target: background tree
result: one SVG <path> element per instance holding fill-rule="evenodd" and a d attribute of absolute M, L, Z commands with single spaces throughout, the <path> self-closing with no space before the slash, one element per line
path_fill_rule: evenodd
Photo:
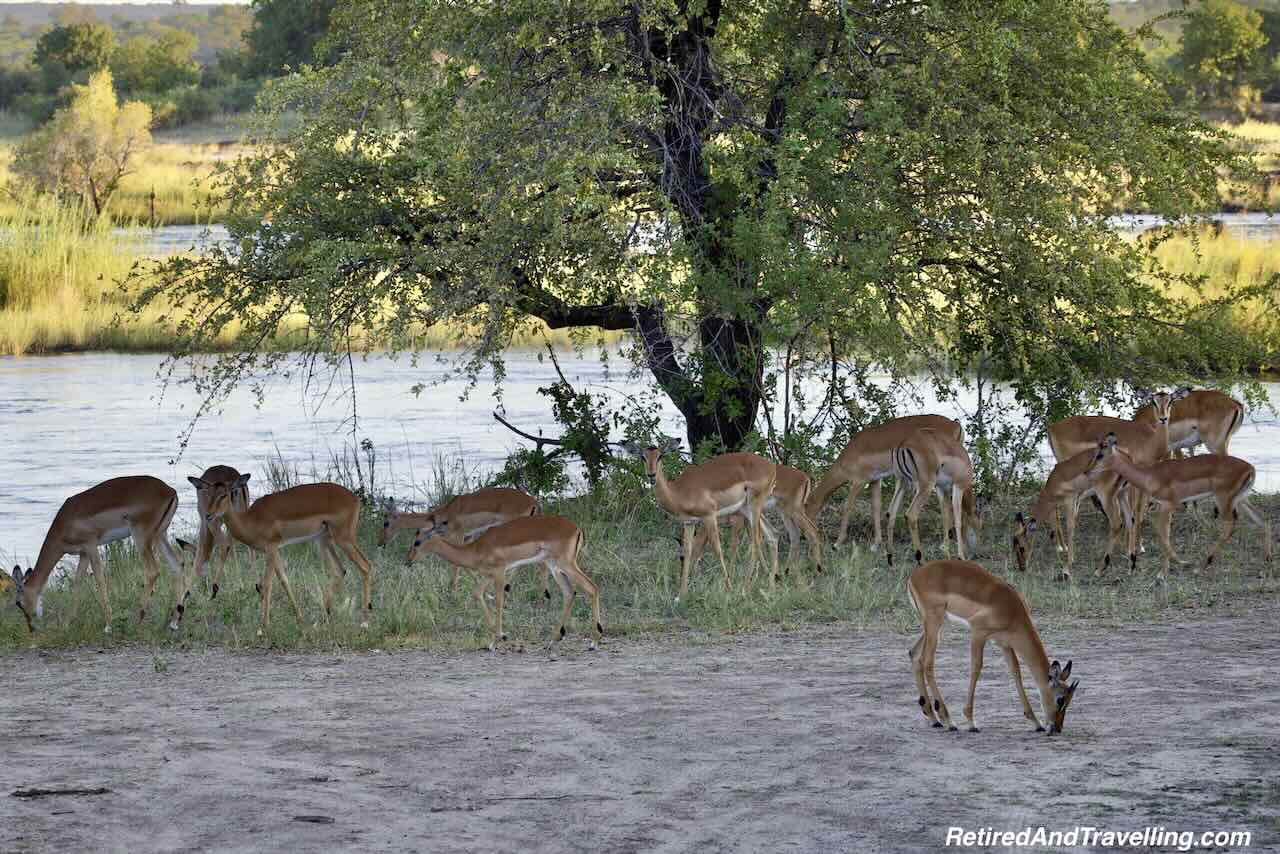
<path fill-rule="evenodd" d="M 1182 45 L 1176 61 L 1199 97 L 1212 104 L 1231 108 L 1242 114 L 1259 97 L 1258 82 L 1266 67 L 1263 50 L 1268 38 L 1262 31 L 1263 17 L 1259 12 L 1232 0 L 1204 0 L 1189 12 L 1182 36 Z"/>
<path fill-rule="evenodd" d="M 150 145 L 151 108 L 139 102 L 118 103 L 109 71 L 99 71 L 92 75 L 87 85 L 75 85 L 71 105 L 56 112 L 47 124 L 24 140 L 16 149 L 12 169 L 17 178 L 42 192 L 55 193 L 79 203 L 95 216 L 101 215 L 110 198 L 143 149 Z"/>
<path fill-rule="evenodd" d="M 1114 390 L 1115 381 L 1238 367 L 1235 353 L 1206 342 L 1204 309 L 1176 299 L 1140 244 L 1120 240 L 1105 217 L 1137 205 L 1176 220 L 1216 205 L 1219 170 L 1248 170 L 1227 136 L 1175 107 L 1134 42 L 1107 19 L 1105 5 L 1084 0 L 864 0 L 739 3 L 730 0 L 474 4 L 416 0 L 356 0 L 340 8 L 333 36 L 348 48 L 339 64 L 275 84 L 268 106 L 307 115 L 228 174 L 233 248 L 165 262 L 137 302 L 177 305 L 185 340 L 177 355 L 201 349 L 231 323 L 240 323 L 240 352 L 199 375 L 200 388 L 213 397 L 290 357 L 261 348 L 285 319 L 304 311 L 311 325 L 305 357 L 375 346 L 405 347 L 425 324 L 453 322 L 466 349 L 459 367 L 473 374 L 500 361 L 513 332 L 532 323 L 579 331 L 630 330 L 637 362 L 686 417 L 689 442 L 734 448 L 752 442 L 763 400 L 779 385 L 770 364 L 776 350 L 824 359 L 825 405 L 858 418 L 877 397 L 868 370 L 933 370 L 944 392 L 959 376 L 1006 380 L 1033 420 L 1061 415 L 1083 394 Z"/>
<path fill-rule="evenodd" d="M 322 52 L 317 52 L 317 46 L 328 31 L 330 18 L 337 0 L 253 0 L 254 22 L 244 36 L 248 49 L 250 70 L 257 75 L 270 76 L 279 74 L 287 67 L 296 70 L 304 65 L 322 64 L 326 57 Z"/>
<path fill-rule="evenodd" d="M 162 92 L 178 87 L 192 85 L 199 82 L 202 70 L 194 58 L 200 42 L 193 33 L 165 26 L 158 26 L 151 33 L 131 37 L 115 51 L 111 61 L 111 69 L 115 79 L 125 92 Z"/>
<path fill-rule="evenodd" d="M 88 22 L 57 26 L 42 35 L 37 42 L 33 59 L 34 64 L 41 67 L 59 65 L 72 75 L 99 70 L 107 66 L 115 47 L 115 37 L 113 31 L 106 24 Z"/>

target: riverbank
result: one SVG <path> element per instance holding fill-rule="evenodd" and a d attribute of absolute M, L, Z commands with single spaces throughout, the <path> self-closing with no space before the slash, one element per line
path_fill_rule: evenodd
<path fill-rule="evenodd" d="M 470 592 L 475 581 L 464 571 L 460 591 L 451 590 L 446 564 L 429 556 L 406 568 L 407 531 L 382 551 L 374 545 L 381 515 L 368 507 L 361 524 L 359 544 L 374 566 L 374 611 L 359 614 L 359 574 L 350 569 L 332 619 L 325 619 L 320 597 L 329 575 L 309 546 L 286 548 L 287 570 L 304 618 L 297 621 L 277 585 L 272 623 L 260 639 L 257 585 L 264 565 L 239 548 L 216 599 L 209 599 L 208 583 L 199 583 L 188 606 L 182 632 L 174 634 L 165 627 L 175 591 L 167 572 L 162 576 L 150 614 L 138 623 L 143 568 L 129 546 L 111 546 L 106 560 L 114 618 L 110 637 L 103 636 L 103 615 L 92 580 L 63 577 L 47 590 L 43 628 L 32 638 L 16 609 L 5 609 L 0 626 L 0 649 L 139 645 L 156 649 L 473 649 L 489 644 L 490 633 Z M 865 548 L 828 550 L 822 575 L 801 554 L 793 571 L 772 590 L 762 583 L 725 592 L 715 560 L 708 555 L 694 574 L 688 594 L 677 601 L 679 568 L 674 540 L 678 527 L 655 506 L 650 488 L 641 478 L 619 475 L 607 493 L 543 502 L 544 512 L 564 514 L 582 526 L 586 541 L 580 565 L 601 587 L 606 636 L 631 638 L 690 633 L 722 636 L 747 631 L 839 624 L 907 629 L 915 622 L 903 589 L 910 561 L 905 525 L 899 524 L 895 568 L 887 567 L 883 556 Z M 1074 582 L 1057 582 L 1052 545 L 1045 531 L 1038 539 L 1031 570 L 1023 575 L 1010 567 L 1009 518 L 1029 505 L 1030 497 L 992 508 L 976 559 L 1016 585 L 1042 620 L 1085 619 L 1120 625 L 1189 615 L 1228 613 L 1280 599 L 1280 565 L 1262 562 L 1259 531 L 1244 520 L 1209 574 L 1175 566 L 1167 585 L 1153 584 L 1160 551 L 1148 526 L 1148 549 L 1134 574 L 1118 552 L 1108 575 L 1096 577 L 1106 533 L 1102 517 L 1090 508 L 1080 515 Z M 514 648 L 550 641 L 559 614 L 559 590 L 546 602 L 535 571 L 524 569 L 514 576 L 504 625 Z M 1218 530 L 1208 506 L 1175 514 L 1172 538 L 1182 556 L 1200 565 Z M 927 559 L 940 556 L 940 521 L 933 503 L 921 519 Z M 588 603 L 579 595 L 569 630 L 576 639 L 591 634 Z M 852 534 L 859 544 L 870 540 L 866 501 L 859 502 Z M 1274 525 L 1280 518 L 1280 495 L 1261 495 L 1254 503 Z M 840 507 L 834 499 L 821 519 L 829 539 Z M 749 568 L 745 553 L 733 562 L 739 580 Z"/>

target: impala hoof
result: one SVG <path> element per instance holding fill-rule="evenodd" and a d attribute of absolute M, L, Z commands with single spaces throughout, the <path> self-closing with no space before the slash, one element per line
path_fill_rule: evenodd
<path fill-rule="evenodd" d="M 511 592 L 511 587 L 509 583 L 508 583 L 504 585 L 504 593 L 508 593 Z"/>
<path fill-rule="evenodd" d="M 211 589 L 211 600 L 216 599 L 220 588 L 218 584 L 214 583 Z"/>
<path fill-rule="evenodd" d="M 958 732 L 959 730 L 957 726 L 953 725 L 951 725 L 948 729 L 949 731 L 954 732 Z"/>
<path fill-rule="evenodd" d="M 551 594 L 549 590 L 550 589 L 544 589 L 544 595 L 545 599 L 550 600 L 551 598 Z"/>
<path fill-rule="evenodd" d="M 917 565 L 922 564 L 922 554 L 921 550 L 915 550 L 915 560 Z"/>
<path fill-rule="evenodd" d="M 564 626 L 561 626 L 559 630 L 559 639 L 563 639 L 566 635 L 566 630 Z"/>
<path fill-rule="evenodd" d="M 941 729 L 943 728 L 943 724 L 937 720 L 933 721 L 931 726 L 934 728 Z"/>
<path fill-rule="evenodd" d="M 1041 733 L 1045 732 L 1045 730 L 1043 726 L 1039 725 L 1038 724 L 1034 732 Z"/>
<path fill-rule="evenodd" d="M 981 731 L 975 726 L 971 725 L 968 729 L 968 732 L 973 733 L 978 733 Z"/>

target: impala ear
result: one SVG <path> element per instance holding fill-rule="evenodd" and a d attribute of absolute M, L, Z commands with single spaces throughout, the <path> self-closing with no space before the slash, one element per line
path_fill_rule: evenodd
<path fill-rule="evenodd" d="M 1118 443 L 1117 435 L 1112 431 L 1111 433 L 1106 434 L 1103 440 L 1103 445 L 1109 448 L 1115 448 Z"/>
<path fill-rule="evenodd" d="M 198 477 L 188 476 L 188 481 L 198 490 L 206 489 L 210 487 L 210 484 Z"/>
<path fill-rule="evenodd" d="M 1035 533 L 1038 529 L 1038 525 L 1037 521 L 1033 516 L 1027 525 L 1027 533 Z"/>
<path fill-rule="evenodd" d="M 12 572 L 12 578 L 17 592 L 21 594 L 25 579 L 22 568 L 18 565 L 14 565 Z"/>
<path fill-rule="evenodd" d="M 1018 511 L 1015 516 L 1015 522 L 1020 524 L 1024 524 L 1024 517 L 1021 511 Z"/>
<path fill-rule="evenodd" d="M 660 448 L 661 447 L 662 453 L 669 453 L 680 449 L 682 444 L 681 440 L 676 437 L 662 436 Z"/>
<path fill-rule="evenodd" d="M 1072 662 L 1070 659 L 1061 672 L 1060 677 L 1064 681 L 1069 678 L 1072 668 Z"/>
<path fill-rule="evenodd" d="M 246 486 L 251 477 L 251 473 L 244 473 L 239 476 L 235 483 L 235 488 L 240 488 Z"/>
<path fill-rule="evenodd" d="M 1186 398 L 1191 393 L 1192 389 L 1190 386 L 1185 386 L 1173 392 L 1171 396 L 1174 401 L 1180 400 Z"/>
<path fill-rule="evenodd" d="M 619 444 L 625 452 L 633 456 L 639 457 L 643 454 L 644 447 L 635 441 L 628 440 Z"/>
<path fill-rule="evenodd" d="M 1061 670 L 1061 666 L 1059 662 L 1055 660 L 1052 663 L 1049 669 L 1049 677 L 1051 681 L 1056 681 L 1060 678 Z"/>

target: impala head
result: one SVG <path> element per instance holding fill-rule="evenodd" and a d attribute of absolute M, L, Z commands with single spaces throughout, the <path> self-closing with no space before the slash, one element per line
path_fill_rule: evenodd
<path fill-rule="evenodd" d="M 246 474 L 230 480 L 207 480 L 200 477 L 188 476 L 188 480 L 196 490 L 198 509 L 202 516 L 207 515 L 215 494 L 222 487 L 230 490 L 233 506 L 238 510 L 247 509 L 248 503 L 247 483 L 250 476 Z"/>
<path fill-rule="evenodd" d="M 1019 571 L 1025 572 L 1028 566 L 1032 545 L 1032 539 L 1038 527 L 1037 519 L 1032 515 L 1025 516 L 1019 511 L 1015 516 L 1012 539 L 1012 547 Z"/>
<path fill-rule="evenodd" d="M 392 526 L 400 515 L 400 513 L 395 505 L 394 500 L 388 500 L 384 506 L 384 515 L 382 523 L 378 530 L 376 542 L 379 548 L 384 547 L 389 539 L 392 528 Z"/>
<path fill-rule="evenodd" d="M 33 570 L 28 568 L 25 574 L 20 566 L 15 565 L 12 571 L 12 581 L 14 586 L 15 600 L 15 605 L 23 614 L 30 632 L 35 633 L 34 619 L 43 617 L 42 592 L 35 589 L 34 585 L 26 583 L 32 580 Z"/>
<path fill-rule="evenodd" d="M 251 475 L 246 473 L 241 475 L 235 480 L 230 483 L 217 483 L 210 485 L 209 496 L 204 516 L 205 523 L 210 523 L 224 516 L 237 502 L 239 495 L 247 493 L 247 484 Z"/>
<path fill-rule="evenodd" d="M 1067 710 L 1079 685 L 1079 679 L 1068 683 L 1072 668 L 1072 663 L 1070 659 L 1064 667 L 1057 661 L 1052 662 L 1049 671 L 1049 677 L 1050 689 L 1054 705 L 1052 711 L 1046 710 L 1050 718 L 1049 735 L 1063 733 L 1063 727 Z"/>
<path fill-rule="evenodd" d="M 447 520 L 441 520 L 433 514 L 427 518 L 428 525 L 415 531 L 414 541 L 406 556 L 405 563 L 406 567 L 413 564 L 417 558 L 419 550 L 429 541 L 434 538 L 445 534 L 447 527 Z"/>
<path fill-rule="evenodd" d="M 624 443 L 623 447 L 630 453 L 644 461 L 647 475 L 652 483 L 656 481 L 662 455 L 681 448 L 681 440 L 673 437 L 661 437 L 659 445 L 650 445 L 645 447 L 635 442 Z"/>
<path fill-rule="evenodd" d="M 1161 392 L 1153 393 L 1142 391 L 1138 393 L 1145 398 L 1144 403 L 1152 407 L 1154 421 L 1160 425 L 1167 425 L 1170 419 L 1173 405 L 1176 401 L 1185 398 L 1191 391 L 1190 387 L 1184 387 L 1171 392 Z"/>
<path fill-rule="evenodd" d="M 1110 469 L 1111 465 L 1110 461 L 1117 449 L 1118 440 L 1114 432 L 1107 434 L 1100 439 L 1092 461 L 1087 471 L 1088 477 L 1092 478 Z"/>

